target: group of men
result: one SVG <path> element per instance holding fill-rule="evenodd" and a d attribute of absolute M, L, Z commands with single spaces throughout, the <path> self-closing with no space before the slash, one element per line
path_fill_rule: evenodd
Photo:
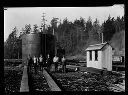
<path fill-rule="evenodd" d="M 27 58 L 28 66 L 29 70 L 31 70 L 34 66 L 35 73 L 37 73 L 37 69 L 43 70 L 44 65 L 43 67 L 44 64 L 43 63 L 43 58 L 41 54 L 39 58 L 35 56 L 32 58 L 29 54 L 28 60 Z"/>
<path fill-rule="evenodd" d="M 61 62 L 59 62 L 63 64 L 61 64 L 62 66 L 62 72 L 64 72 L 65 74 L 66 70 L 66 60 L 64 56 L 64 54 L 62 58 L 61 57 Z M 55 57 L 53 58 L 53 62 L 55 66 L 55 71 L 58 71 L 59 67 L 58 69 L 59 60 L 59 56 L 58 58 L 55 54 Z"/>
<path fill-rule="evenodd" d="M 52 60 L 52 57 L 51 59 L 48 53 L 46 60 L 45 61 L 43 57 L 41 54 L 39 58 L 35 56 L 32 58 L 29 54 L 28 61 L 28 67 L 30 71 L 34 66 L 35 73 L 37 73 L 37 70 L 43 70 L 45 67 L 49 72 L 51 68 L 51 64 L 54 64 L 55 68 L 55 71 L 58 71 L 59 67 L 58 69 L 59 60 L 59 56 L 58 58 L 55 54 L 55 56 Z M 64 72 L 65 74 L 66 70 L 66 61 L 65 63 L 66 60 L 64 56 L 64 54 L 62 58 L 61 57 L 61 62 L 59 63 L 62 63 L 62 72 Z"/>

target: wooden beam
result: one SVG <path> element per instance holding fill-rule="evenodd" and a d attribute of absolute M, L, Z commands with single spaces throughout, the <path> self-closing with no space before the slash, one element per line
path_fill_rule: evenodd
<path fill-rule="evenodd" d="M 4 62 L 22 62 L 22 59 L 4 59 Z"/>
<path fill-rule="evenodd" d="M 52 78 L 47 72 L 46 70 L 43 70 L 44 77 L 46 78 L 48 84 L 51 89 L 51 91 L 61 91 L 61 90 Z"/>

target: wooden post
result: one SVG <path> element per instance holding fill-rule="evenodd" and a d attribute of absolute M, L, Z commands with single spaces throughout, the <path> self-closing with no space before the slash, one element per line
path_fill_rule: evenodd
<path fill-rule="evenodd" d="M 102 34 L 102 44 L 103 42 L 103 32 Z"/>

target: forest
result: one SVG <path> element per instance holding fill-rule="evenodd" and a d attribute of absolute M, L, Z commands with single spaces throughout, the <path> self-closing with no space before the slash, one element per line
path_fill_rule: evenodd
<path fill-rule="evenodd" d="M 86 52 L 85 50 L 89 45 L 94 44 L 100 43 L 102 42 L 102 38 L 101 36 L 103 32 L 103 42 L 108 42 L 115 50 L 115 55 L 121 55 L 125 53 L 125 20 L 123 15 L 122 17 L 118 16 L 117 18 L 111 17 L 109 14 L 109 17 L 101 24 L 100 24 L 98 19 L 95 19 L 94 23 L 91 18 L 90 16 L 87 20 L 87 21 L 82 17 L 81 17 L 78 19 L 76 19 L 72 22 L 70 21 L 66 18 L 61 22 L 59 19 L 55 18 L 52 19 L 50 25 L 47 25 L 46 28 L 47 33 L 52 34 L 53 34 L 53 30 L 57 40 L 56 43 L 57 48 L 58 47 L 62 47 L 65 49 L 66 53 L 66 55 L 71 56 L 78 56 L 76 55 L 86 56 Z M 17 31 L 19 30 L 15 26 L 11 33 L 8 37 L 6 41 L 4 43 L 4 59 L 21 59 L 22 57 L 22 43 L 21 39 L 22 35 L 31 32 L 40 32 L 40 27 L 36 24 L 32 26 L 30 24 L 26 24 L 25 27 L 22 28 L 22 31 Z M 20 32 L 20 35 L 18 37 L 17 34 L 19 32 Z"/>

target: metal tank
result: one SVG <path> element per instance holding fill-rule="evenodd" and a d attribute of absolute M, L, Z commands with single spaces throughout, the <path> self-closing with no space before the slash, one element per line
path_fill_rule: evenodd
<path fill-rule="evenodd" d="M 24 34 L 22 37 L 22 59 L 25 61 L 28 57 L 29 53 L 31 57 L 32 55 L 32 57 L 35 56 L 39 56 L 41 52 L 41 34 L 39 33 L 32 33 L 28 34 Z"/>
<path fill-rule="evenodd" d="M 36 33 L 31 33 L 29 34 L 24 34 L 22 37 L 22 58 L 24 62 L 27 58 L 30 53 L 30 56 L 33 56 L 31 57 L 35 56 L 39 57 L 41 53 L 43 56 L 45 60 L 48 54 L 49 54 L 51 58 L 53 58 L 55 53 L 55 37 L 51 34 Z"/>

